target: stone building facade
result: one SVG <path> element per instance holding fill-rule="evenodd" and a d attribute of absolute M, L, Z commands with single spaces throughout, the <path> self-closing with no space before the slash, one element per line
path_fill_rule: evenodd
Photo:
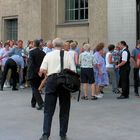
<path fill-rule="evenodd" d="M 56 37 L 61 37 L 67 40 L 71 39 L 76 40 L 81 44 L 85 41 L 89 41 L 93 43 L 97 41 L 102 41 L 107 42 L 107 0 L 88 0 L 88 20 L 83 20 L 71 22 L 66 22 L 65 19 L 65 0 L 12 0 L 0 0 L 0 40 L 4 40 L 8 39 L 6 33 L 6 22 L 11 19 L 17 19 L 17 38 L 25 40 L 38 38 L 42 38 L 46 40 L 55 38 Z"/>
<path fill-rule="evenodd" d="M 89 41 L 93 46 L 99 42 L 112 43 L 116 43 L 121 40 L 126 40 L 130 46 L 135 46 L 136 41 L 137 37 L 137 29 L 138 29 L 136 17 L 138 17 L 136 11 L 138 2 L 135 0 L 74 0 L 9 0 L 3 1 L 5 0 L 0 0 L 0 40 L 6 40 L 12 38 L 21 39 L 25 41 L 30 39 L 32 40 L 36 38 L 42 38 L 46 40 L 52 39 L 56 37 L 60 37 L 66 40 L 70 40 L 70 39 L 78 41 L 80 45 L 85 41 Z"/>

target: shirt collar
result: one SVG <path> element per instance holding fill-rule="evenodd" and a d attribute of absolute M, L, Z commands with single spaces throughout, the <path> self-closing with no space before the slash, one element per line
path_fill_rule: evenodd
<path fill-rule="evenodd" d="M 125 47 L 121 50 L 123 51 L 127 48 Z"/>

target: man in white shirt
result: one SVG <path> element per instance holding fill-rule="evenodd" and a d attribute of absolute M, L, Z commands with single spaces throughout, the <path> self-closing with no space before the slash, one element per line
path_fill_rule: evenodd
<path fill-rule="evenodd" d="M 120 64 L 119 64 L 115 67 L 120 69 L 120 85 L 122 89 L 122 93 L 120 97 L 117 98 L 120 99 L 125 99 L 129 98 L 129 82 L 130 66 L 130 53 L 128 49 L 128 47 L 125 41 L 121 41 L 120 43 L 120 47 L 122 51 L 121 56 L 121 60 Z"/>
<path fill-rule="evenodd" d="M 55 110 L 57 99 L 57 97 L 59 97 L 60 113 L 59 118 L 60 116 L 60 130 L 59 135 L 60 133 L 61 140 L 66 140 L 66 135 L 68 127 L 69 116 L 70 106 L 70 93 L 64 89 L 57 89 L 56 86 L 56 80 L 57 72 L 58 74 L 61 70 L 60 57 L 60 50 L 63 48 L 64 44 L 62 39 L 58 38 L 57 38 L 55 39 L 54 39 L 52 43 L 53 43 L 54 49 L 53 51 L 49 53 L 45 56 L 41 66 L 39 75 L 42 76 L 42 74 L 46 75 L 48 76 L 46 85 L 45 90 L 46 94 L 45 95 L 44 117 L 43 134 L 40 140 L 48 140 L 50 135 L 52 120 L 53 115 Z M 70 69 L 74 71 L 76 70 L 74 63 L 71 57 L 68 52 L 64 51 L 64 68 L 66 68 Z"/>

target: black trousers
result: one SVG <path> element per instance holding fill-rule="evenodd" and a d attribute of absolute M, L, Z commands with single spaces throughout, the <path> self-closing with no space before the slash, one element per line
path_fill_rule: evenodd
<path fill-rule="evenodd" d="M 122 96 L 127 97 L 129 97 L 129 77 L 130 71 L 130 67 L 126 67 L 128 68 L 124 68 L 120 69 L 120 83 L 122 90 Z"/>
<path fill-rule="evenodd" d="M 0 65 L 0 83 L 1 85 L 2 77 L 2 69 Z"/>
<path fill-rule="evenodd" d="M 41 79 L 42 80 L 39 76 L 38 78 L 34 79 L 33 78 L 30 82 L 32 90 L 32 94 L 31 105 L 34 106 L 35 106 L 37 102 L 38 106 L 42 106 L 43 102 L 43 100 L 40 93 L 39 93 L 38 89 L 41 83 Z"/>
<path fill-rule="evenodd" d="M 1 84 L 1 88 L 2 90 L 6 79 L 7 74 L 9 69 L 11 69 L 12 73 L 11 76 L 13 80 L 13 89 L 17 88 L 16 87 L 17 81 L 17 74 L 18 76 L 17 71 L 17 66 L 16 62 L 12 59 L 8 59 L 5 64 L 2 78 Z"/>
<path fill-rule="evenodd" d="M 60 136 L 66 136 L 66 135 L 68 128 L 69 117 L 70 105 L 70 93 L 66 92 L 68 91 L 63 90 L 59 90 L 59 91 L 53 93 L 47 94 L 49 93 L 46 93 L 45 98 L 44 117 L 44 121 L 43 130 L 45 136 L 46 134 L 49 138 L 51 132 L 51 128 L 52 120 L 54 113 L 57 101 L 57 97 L 59 97 L 59 102 L 60 110 L 59 115 L 60 129 L 60 133 L 59 131 Z"/>
<path fill-rule="evenodd" d="M 133 69 L 134 75 L 134 92 L 137 93 L 138 93 L 139 81 L 139 68 L 135 68 Z"/>

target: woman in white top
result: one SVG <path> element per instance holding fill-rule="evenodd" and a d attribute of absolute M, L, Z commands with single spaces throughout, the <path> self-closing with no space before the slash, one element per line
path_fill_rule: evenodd
<path fill-rule="evenodd" d="M 112 84 L 112 90 L 114 93 L 118 93 L 119 91 L 117 87 L 118 87 L 117 84 L 117 80 L 115 74 L 114 65 L 115 63 L 112 56 L 112 52 L 114 51 L 115 46 L 112 44 L 111 43 L 108 47 L 109 52 L 107 52 L 105 60 L 106 60 L 106 66 L 108 73 L 110 81 Z"/>
<path fill-rule="evenodd" d="M 75 50 L 76 48 L 76 44 L 77 43 L 73 42 L 71 43 L 70 44 L 70 48 L 69 53 L 73 60 L 75 65 L 79 64 L 78 63 L 78 54 Z"/>

